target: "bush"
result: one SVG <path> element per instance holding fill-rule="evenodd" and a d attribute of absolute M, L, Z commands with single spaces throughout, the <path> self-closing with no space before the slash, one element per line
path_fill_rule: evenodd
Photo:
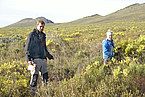
<path fill-rule="evenodd" d="M 12 61 L 12 62 L 1 64 L 0 69 L 0 83 L 1 81 L 0 86 L 1 97 L 2 96 L 4 97 L 9 96 L 26 96 L 30 95 L 28 89 L 29 91 L 29 82 L 30 78 L 28 77 L 30 77 L 28 73 L 27 72 L 26 68 L 26 64 L 20 62 Z"/>

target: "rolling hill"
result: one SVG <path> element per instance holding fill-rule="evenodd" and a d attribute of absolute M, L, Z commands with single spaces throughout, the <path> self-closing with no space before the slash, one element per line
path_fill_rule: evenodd
<path fill-rule="evenodd" d="M 140 4 L 136 3 L 136 4 L 131 5 L 117 11 L 108 15 L 104 16 L 97 15 L 93 15 L 88 17 L 84 17 L 84 18 L 80 19 L 70 22 L 66 23 L 67 25 L 71 24 L 70 25 L 72 24 L 74 25 L 89 24 L 93 24 L 102 23 L 106 23 L 121 22 L 136 22 L 145 21 L 145 2 L 144 4 Z"/>
<path fill-rule="evenodd" d="M 35 26 L 36 24 L 36 20 L 41 19 L 45 21 L 46 23 L 46 25 L 77 25 L 90 24 L 107 23 L 122 22 L 138 22 L 145 21 L 145 3 L 141 4 L 136 3 L 136 4 L 131 5 L 117 11 L 112 13 L 105 16 L 102 16 L 97 14 L 89 16 L 79 19 L 69 22 L 65 23 L 56 24 L 52 22 L 53 21 L 47 19 L 44 17 L 39 17 L 35 19 L 29 18 L 28 18 L 21 20 L 20 21 L 15 23 L 8 26 L 6 27 L 24 27 Z"/>
<path fill-rule="evenodd" d="M 51 24 L 55 23 L 54 22 L 45 18 L 46 17 L 37 17 L 36 19 L 30 18 L 26 18 L 19 21 L 13 24 L 6 26 L 9 27 L 25 27 L 36 26 L 36 24 L 37 20 L 41 20 L 40 19 L 44 21 L 46 24 L 46 25 Z"/>

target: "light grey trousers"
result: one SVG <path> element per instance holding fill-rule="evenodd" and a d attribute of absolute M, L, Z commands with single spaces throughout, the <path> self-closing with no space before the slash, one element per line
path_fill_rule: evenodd
<path fill-rule="evenodd" d="M 46 59 L 38 59 L 40 58 L 36 59 L 33 60 L 34 64 L 36 64 L 36 66 L 35 71 L 31 71 L 31 76 L 30 87 L 30 91 L 35 93 L 35 92 L 37 89 L 37 82 L 39 71 L 41 73 L 42 81 L 42 86 L 47 85 L 48 80 L 48 76 L 47 65 Z"/>

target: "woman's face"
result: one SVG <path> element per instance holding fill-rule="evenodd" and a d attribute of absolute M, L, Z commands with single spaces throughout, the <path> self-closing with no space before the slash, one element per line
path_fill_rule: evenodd
<path fill-rule="evenodd" d="M 114 35 L 109 35 L 109 40 L 112 40 L 113 36 Z"/>

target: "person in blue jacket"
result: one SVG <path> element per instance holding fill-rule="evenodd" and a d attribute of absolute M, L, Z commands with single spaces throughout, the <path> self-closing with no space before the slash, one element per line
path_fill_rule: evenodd
<path fill-rule="evenodd" d="M 113 31 L 111 31 L 110 29 L 106 32 L 107 34 L 107 38 L 104 39 L 102 44 L 103 50 L 103 54 L 104 64 L 107 65 L 108 64 L 108 60 L 110 60 L 115 54 L 113 51 L 115 47 L 113 41 Z"/>

